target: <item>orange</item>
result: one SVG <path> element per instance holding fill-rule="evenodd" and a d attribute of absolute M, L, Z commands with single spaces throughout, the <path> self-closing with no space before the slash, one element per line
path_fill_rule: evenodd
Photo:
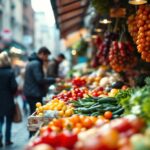
<path fill-rule="evenodd" d="M 91 119 L 89 118 L 85 118 L 82 123 L 83 123 L 83 125 L 84 127 L 89 128 L 93 126 L 93 123 Z"/>
<path fill-rule="evenodd" d="M 54 126 L 61 128 L 62 128 L 62 123 L 61 119 L 54 119 L 53 122 Z"/>
<path fill-rule="evenodd" d="M 77 134 L 80 133 L 81 129 L 82 128 L 76 128 L 78 127 L 74 128 L 73 129 L 73 133 Z"/>

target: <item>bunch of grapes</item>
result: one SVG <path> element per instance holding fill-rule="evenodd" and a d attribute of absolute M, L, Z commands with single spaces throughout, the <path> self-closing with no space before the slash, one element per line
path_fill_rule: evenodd
<path fill-rule="evenodd" d="M 136 44 L 137 38 L 138 29 L 137 24 L 137 16 L 136 15 L 132 15 L 128 17 L 128 21 L 127 22 L 128 26 L 128 30 L 130 34 L 133 38 L 133 39 Z"/>
<path fill-rule="evenodd" d="M 119 36 L 115 33 L 107 32 L 106 34 L 105 32 L 104 39 L 98 50 L 97 54 L 97 58 L 99 58 L 99 63 L 104 65 L 109 64 L 109 60 L 108 55 L 109 57 L 109 51 L 112 41 L 116 40 L 118 37 Z"/>
<path fill-rule="evenodd" d="M 109 58 L 110 66 L 113 67 L 111 68 L 117 72 L 125 71 L 135 66 L 137 60 L 135 56 L 134 57 L 133 49 L 130 43 L 126 42 L 122 42 L 114 41 L 112 43 L 111 49 L 110 47 Z"/>
<path fill-rule="evenodd" d="M 148 61 L 146 62 L 150 62 L 150 5 L 144 5 L 140 6 L 137 12 L 137 26 L 139 30 L 138 31 L 137 41 L 136 41 L 138 52 L 142 53 L 141 54 L 142 59 Z"/>

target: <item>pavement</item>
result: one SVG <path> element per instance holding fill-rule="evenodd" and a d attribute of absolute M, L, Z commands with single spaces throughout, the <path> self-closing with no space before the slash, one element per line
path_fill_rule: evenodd
<path fill-rule="evenodd" d="M 0 150 L 24 150 L 25 146 L 29 141 L 29 136 L 27 128 L 27 122 L 28 112 L 25 116 L 25 112 L 24 114 L 23 110 L 22 108 L 23 120 L 21 123 L 13 123 L 12 128 L 12 138 L 11 138 L 14 144 L 10 146 L 6 146 L 2 148 L 0 148 Z M 18 98 L 17 99 L 17 100 L 20 106 L 21 109 L 23 105 L 22 102 L 22 101 L 20 97 Z M 4 127 L 4 132 L 5 130 L 5 125 Z"/>

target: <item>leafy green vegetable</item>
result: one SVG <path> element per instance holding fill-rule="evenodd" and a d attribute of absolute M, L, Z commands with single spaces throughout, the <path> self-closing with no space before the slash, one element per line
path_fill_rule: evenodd
<path fill-rule="evenodd" d="M 116 97 L 121 105 L 123 106 L 125 110 L 125 114 L 129 114 L 131 113 L 139 116 L 144 118 L 147 122 L 150 122 L 150 77 L 148 77 L 147 79 L 146 77 L 145 83 L 146 81 L 146 85 L 142 88 L 129 89 L 124 91 L 121 90 L 116 96 Z"/>

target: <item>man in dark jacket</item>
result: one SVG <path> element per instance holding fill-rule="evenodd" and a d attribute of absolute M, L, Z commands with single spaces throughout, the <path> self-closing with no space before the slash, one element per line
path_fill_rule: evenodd
<path fill-rule="evenodd" d="M 47 61 L 48 57 L 51 53 L 50 52 L 46 47 L 41 47 L 36 55 L 35 53 L 29 58 L 29 62 L 26 67 L 25 75 L 24 88 L 23 87 L 24 94 L 26 97 L 30 107 L 30 113 L 32 114 L 35 110 L 36 107 L 35 106 L 37 102 L 42 102 L 42 96 L 43 98 L 46 94 L 46 92 L 45 88 L 47 84 L 51 84 L 55 83 L 56 79 L 52 78 L 46 78 L 44 77 L 43 68 L 43 62 L 46 61 Z"/>
<path fill-rule="evenodd" d="M 65 56 L 63 54 L 59 54 L 56 59 L 53 60 L 49 63 L 47 72 L 47 76 L 50 77 L 58 77 L 59 75 L 59 67 L 60 63 L 61 63 L 65 60 Z"/>

